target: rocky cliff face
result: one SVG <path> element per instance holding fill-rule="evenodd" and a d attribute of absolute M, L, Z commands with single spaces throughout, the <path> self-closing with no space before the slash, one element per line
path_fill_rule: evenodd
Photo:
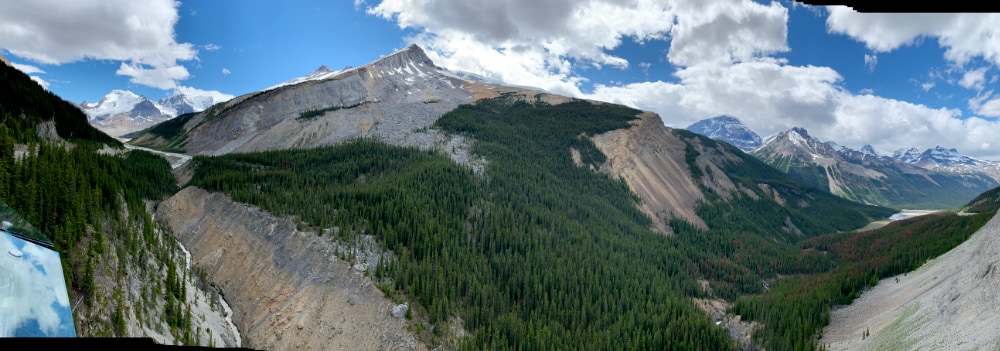
<path fill-rule="evenodd" d="M 189 187 L 160 204 L 157 210 L 157 218 L 169 226 L 176 236 L 190 251 L 193 265 L 205 271 L 210 281 L 217 285 L 234 311 L 233 320 L 240 330 L 246 347 L 273 350 L 314 349 L 387 350 L 420 350 L 425 348 L 407 329 L 407 320 L 393 315 L 393 303 L 358 269 L 335 257 L 336 246 L 328 239 L 312 233 L 299 232 L 291 219 L 277 218 L 259 209 L 231 201 L 227 196 Z"/>
<path fill-rule="evenodd" d="M 240 97 L 196 115 L 183 125 L 186 142 L 186 153 L 194 155 L 216 155 L 228 153 L 329 145 L 360 137 L 371 137 L 396 145 L 430 148 L 445 142 L 441 136 L 427 129 L 437 118 L 461 104 L 470 102 L 478 84 L 463 80 L 434 65 L 418 46 L 410 47 L 361 67 L 347 70 L 327 79 L 307 81 Z M 156 135 L 146 135 L 136 138 L 136 144 L 156 147 Z"/>
<path fill-rule="evenodd" d="M 705 197 L 690 176 L 690 171 L 685 161 L 685 143 L 670 132 L 658 115 L 648 112 L 641 115 L 639 120 L 630 128 L 597 135 L 592 138 L 597 147 L 607 156 L 607 161 L 601 170 L 623 179 L 628 185 L 643 201 L 639 208 L 653 219 L 655 229 L 662 233 L 668 233 L 666 222 L 672 214 L 702 228 L 706 228 L 705 222 L 694 213 L 694 204 Z"/>

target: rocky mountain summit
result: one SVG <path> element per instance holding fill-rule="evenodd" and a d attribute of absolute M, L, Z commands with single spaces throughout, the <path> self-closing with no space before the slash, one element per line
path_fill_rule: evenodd
<path fill-rule="evenodd" d="M 361 67 L 312 75 L 309 79 L 293 80 L 272 89 L 241 96 L 200 113 L 172 122 L 172 129 L 155 130 L 137 137 L 135 144 L 158 148 L 173 144 L 181 151 L 194 155 L 218 155 L 233 152 L 245 152 L 296 147 L 329 145 L 360 137 L 372 137 L 394 145 L 415 146 L 426 148 L 447 144 L 450 140 L 427 129 L 437 118 L 461 104 L 471 102 L 474 95 L 489 96 L 497 95 L 482 84 L 463 80 L 434 65 L 421 48 L 413 45 Z"/>
<path fill-rule="evenodd" d="M 951 160 L 950 166 L 972 158 L 958 156 L 957 152 L 947 153 L 929 151 L 924 158 L 914 152 L 897 152 L 895 157 L 882 156 L 868 144 L 859 151 L 831 142 L 824 142 L 809 135 L 805 128 L 794 128 L 771 137 L 751 153 L 772 166 L 787 173 L 800 180 L 814 185 L 846 198 L 865 203 L 904 208 L 933 208 L 958 206 L 980 193 L 1000 184 L 993 176 L 975 166 L 967 168 L 965 172 L 955 172 L 953 168 L 921 166 L 935 160 Z"/>
<path fill-rule="evenodd" d="M 724 141 L 733 145 L 745 152 L 749 152 L 760 146 L 762 141 L 760 136 L 744 125 L 738 118 L 724 115 L 699 121 L 685 128 L 690 131 L 707 136 L 714 139 Z"/>

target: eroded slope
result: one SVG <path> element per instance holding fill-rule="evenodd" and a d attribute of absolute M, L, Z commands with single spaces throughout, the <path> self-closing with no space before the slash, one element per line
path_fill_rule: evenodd
<path fill-rule="evenodd" d="M 239 326 L 246 347 L 273 350 L 308 349 L 395 350 L 419 350 L 425 348 L 406 329 L 406 320 L 392 316 L 393 305 L 371 281 L 346 262 L 334 257 L 334 245 L 330 240 L 312 233 L 298 232 L 292 220 L 277 218 L 259 209 L 231 201 L 227 196 L 189 186 L 159 205 L 156 216 L 171 228 L 180 241 L 190 249 L 193 264 L 206 272 L 210 281 L 216 283 L 234 310 L 234 323 Z"/>
<path fill-rule="evenodd" d="M 597 135 L 592 137 L 593 142 L 607 157 L 607 161 L 600 169 L 625 180 L 631 190 L 642 199 L 640 209 L 653 220 L 655 229 L 662 233 L 670 232 L 665 222 L 672 214 L 702 228 L 706 228 L 705 222 L 694 212 L 695 203 L 704 198 L 701 191 L 691 178 L 684 154 L 686 144 L 674 135 L 666 128 L 658 115 L 647 111 L 627 129 L 621 129 Z"/>

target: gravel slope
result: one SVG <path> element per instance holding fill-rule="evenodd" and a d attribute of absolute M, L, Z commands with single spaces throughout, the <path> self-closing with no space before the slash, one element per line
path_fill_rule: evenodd
<path fill-rule="evenodd" d="M 1000 217 L 995 217 L 959 246 L 905 275 L 885 279 L 850 305 L 831 310 L 830 325 L 824 329 L 822 341 L 832 350 L 1000 350 L 1000 259 Z M 861 338 L 867 329 L 868 338 Z"/>

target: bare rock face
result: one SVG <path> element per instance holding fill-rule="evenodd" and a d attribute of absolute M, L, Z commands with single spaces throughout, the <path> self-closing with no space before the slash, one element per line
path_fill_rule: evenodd
<path fill-rule="evenodd" d="M 471 102 L 474 88 L 478 83 L 469 82 L 447 74 L 447 71 L 435 66 L 419 47 L 412 46 L 364 66 L 345 71 L 326 80 L 309 81 L 248 95 L 214 107 L 191 119 L 184 127 L 188 131 L 186 153 L 194 155 L 218 155 L 233 152 L 243 152 L 329 145 L 360 137 L 371 137 L 396 145 L 430 148 L 442 142 L 442 137 L 426 130 L 438 117 L 462 104 Z"/>
<path fill-rule="evenodd" d="M 691 178 L 685 159 L 685 143 L 670 132 L 657 115 L 650 112 L 642 113 L 631 128 L 608 132 L 592 137 L 593 142 L 607 157 L 607 161 L 601 170 L 624 179 L 630 188 L 642 199 L 641 210 L 652 218 L 656 232 L 669 233 L 666 221 L 672 214 L 702 228 L 706 227 L 705 223 L 694 211 L 694 204 L 705 197 Z"/>
<path fill-rule="evenodd" d="M 190 249 L 192 264 L 206 272 L 210 281 L 217 285 L 233 309 L 233 320 L 240 330 L 246 347 L 271 350 L 305 349 L 396 350 L 422 350 L 426 348 L 407 330 L 407 320 L 393 317 L 395 304 L 384 296 L 368 277 L 352 269 L 350 264 L 334 257 L 334 243 L 313 233 L 298 232 L 290 219 L 277 218 L 262 210 L 232 201 L 225 195 L 188 187 L 161 203 L 156 210 L 157 218 L 167 224 L 183 244 Z"/>

